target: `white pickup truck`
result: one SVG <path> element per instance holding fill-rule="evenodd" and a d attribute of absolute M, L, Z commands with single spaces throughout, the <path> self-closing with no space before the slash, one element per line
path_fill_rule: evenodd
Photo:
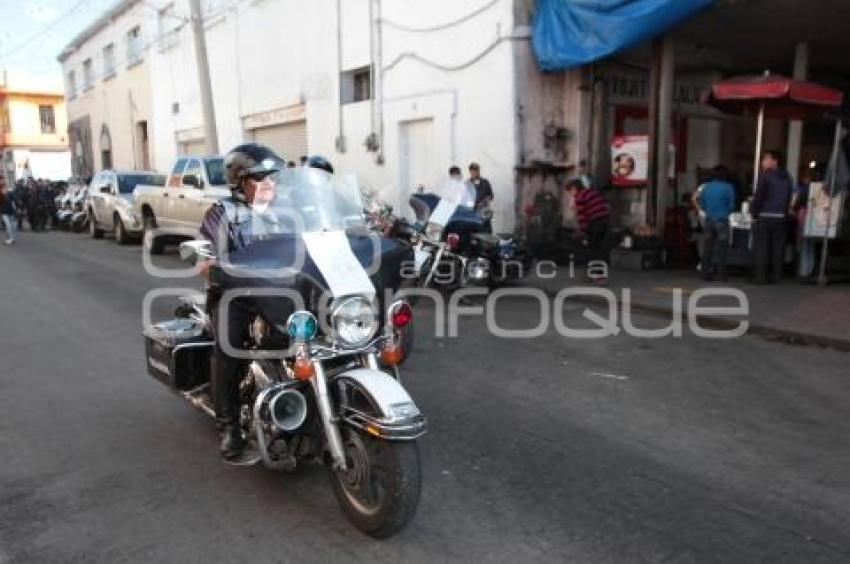
<path fill-rule="evenodd" d="M 219 156 L 184 156 L 177 159 L 168 177 L 164 187 L 142 185 L 135 188 L 133 208 L 143 222 L 145 231 L 144 243 L 150 254 L 160 254 L 167 243 L 188 238 L 196 238 L 205 214 L 211 206 L 221 199 L 231 195 L 227 184 L 223 158 Z"/>

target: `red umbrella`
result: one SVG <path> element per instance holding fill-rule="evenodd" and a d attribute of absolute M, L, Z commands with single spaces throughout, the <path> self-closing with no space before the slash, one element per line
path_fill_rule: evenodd
<path fill-rule="evenodd" d="M 789 119 L 802 119 L 822 116 L 830 111 L 840 109 L 843 103 L 843 92 L 814 83 L 795 80 L 779 75 L 772 75 L 767 72 L 763 75 L 734 77 L 717 83 L 712 86 L 707 102 L 721 110 L 738 112 L 749 110 L 758 115 L 754 178 L 754 192 L 757 182 L 762 141 L 764 120 L 765 116 Z M 827 257 L 829 223 L 824 233 L 819 280 L 822 285 L 826 282 L 825 269 Z M 838 146 L 841 136 L 842 126 L 840 118 L 836 124 L 835 140 L 832 159 L 833 167 L 837 157 Z M 834 173 L 829 191 L 830 199 L 834 191 Z"/>
<path fill-rule="evenodd" d="M 727 79 L 712 85 L 708 102 L 721 110 L 737 112 L 745 110 L 760 111 L 763 103 L 765 116 L 789 119 L 803 119 L 822 115 L 827 111 L 841 107 L 843 100 L 843 92 L 814 83 L 794 80 L 780 75 L 765 74 L 760 76 L 744 76 Z"/>
<path fill-rule="evenodd" d="M 707 102 L 724 111 L 741 112 L 747 110 L 758 115 L 754 173 L 754 191 L 757 184 L 764 123 L 764 117 L 776 117 L 786 119 L 803 119 L 821 116 L 829 111 L 841 108 L 843 101 L 843 92 L 814 83 L 795 80 L 779 75 L 772 75 L 767 72 L 763 75 L 733 77 L 713 84 Z"/>

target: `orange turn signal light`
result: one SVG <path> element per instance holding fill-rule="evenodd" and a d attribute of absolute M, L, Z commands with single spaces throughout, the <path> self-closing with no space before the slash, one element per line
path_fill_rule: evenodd
<path fill-rule="evenodd" d="M 400 364 L 404 358 L 405 354 L 402 346 L 398 344 L 392 344 L 388 343 L 381 352 L 381 360 L 385 365 L 394 366 Z"/>
<path fill-rule="evenodd" d="M 308 359 L 298 357 L 293 364 L 293 372 L 296 379 L 304 381 L 311 379 L 315 374 L 312 362 Z"/>

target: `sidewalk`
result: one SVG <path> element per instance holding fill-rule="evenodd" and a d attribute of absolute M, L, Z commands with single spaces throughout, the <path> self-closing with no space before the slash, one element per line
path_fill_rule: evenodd
<path fill-rule="evenodd" d="M 800 284 L 790 279 L 779 285 L 753 285 L 738 277 L 731 277 L 728 282 L 703 282 L 696 274 L 678 270 L 660 270 L 640 271 L 612 270 L 608 288 L 617 295 L 618 301 L 622 303 L 623 289 L 630 289 L 633 311 L 669 316 L 673 313 L 675 290 L 681 289 L 685 305 L 683 315 L 687 316 L 687 300 L 692 293 L 701 288 L 737 288 L 745 294 L 749 302 L 749 332 L 788 341 L 821 345 L 850 351 L 850 285 L 839 285 L 822 288 L 815 285 Z M 569 267 L 561 267 L 553 278 L 543 279 L 535 272 L 524 280 L 525 284 L 542 289 L 549 295 L 554 295 L 565 288 L 577 286 L 593 286 L 583 281 L 583 268 L 576 265 L 574 277 L 570 277 Z M 741 318 L 708 315 L 700 317 L 701 323 L 713 324 L 719 327 L 734 327 Z M 707 298 L 699 303 L 703 306 L 734 305 L 729 298 L 720 303 Z M 604 303 L 601 297 L 586 296 L 571 298 L 593 303 Z M 543 274 L 549 274 L 548 268 Z"/>

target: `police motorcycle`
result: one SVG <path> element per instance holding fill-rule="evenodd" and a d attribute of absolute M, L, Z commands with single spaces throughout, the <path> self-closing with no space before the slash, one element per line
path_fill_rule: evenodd
<path fill-rule="evenodd" d="M 74 187 L 69 189 L 57 202 L 57 209 L 55 225 L 64 229 L 68 229 L 71 225 L 72 219 L 75 213 L 74 204 L 77 200 L 77 196 L 80 191 L 80 187 Z"/>
<path fill-rule="evenodd" d="M 410 198 L 409 203 L 417 219 L 413 225 L 415 252 L 414 266 L 417 280 L 422 287 L 435 286 L 449 289 L 463 287 L 473 284 L 494 288 L 509 280 L 523 278 L 530 270 L 533 259 L 523 243 L 510 234 L 493 235 L 490 223 L 490 214 L 459 203 L 460 197 L 467 187 L 460 181 L 449 178 L 429 193 L 415 193 Z"/>
<path fill-rule="evenodd" d="M 180 245 L 181 258 L 190 262 L 204 260 L 220 308 L 237 299 L 252 312 L 253 322 L 246 348 L 234 352 L 245 355 L 247 367 L 240 383 L 242 433 L 257 455 L 254 460 L 275 471 L 292 471 L 303 464 L 325 464 L 341 510 L 357 529 L 376 538 L 387 538 L 402 529 L 413 517 L 420 497 L 421 473 L 417 439 L 426 432 L 426 420 L 402 384 L 398 367 L 406 354 L 399 334 L 412 320 L 412 310 L 406 302 L 392 297 L 399 286 L 401 264 L 412 259 L 410 247 L 369 233 L 364 224 L 359 189 L 352 177 L 330 175 L 323 171 L 305 167 L 278 172 L 275 199 L 264 208 L 256 202 L 252 211 L 250 243 L 243 249 L 218 258 L 209 242 L 191 240 Z M 148 327 L 145 332 L 148 372 L 209 415 L 214 415 L 210 394 L 209 362 L 215 344 L 206 300 L 198 296 L 183 299 L 173 319 Z"/>
<path fill-rule="evenodd" d="M 89 219 L 87 201 L 89 188 L 83 185 L 79 190 L 77 194 L 72 201 L 72 214 L 68 222 L 71 229 L 75 232 L 79 233 L 87 230 Z"/>

